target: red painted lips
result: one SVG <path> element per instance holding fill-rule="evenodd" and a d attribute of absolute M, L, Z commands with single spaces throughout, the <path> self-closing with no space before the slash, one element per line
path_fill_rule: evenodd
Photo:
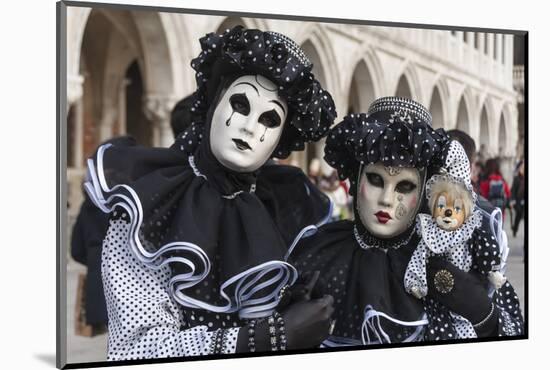
<path fill-rule="evenodd" d="M 385 224 L 390 220 L 393 218 L 387 213 L 382 211 L 380 211 L 375 214 L 375 215 L 380 223 Z"/>

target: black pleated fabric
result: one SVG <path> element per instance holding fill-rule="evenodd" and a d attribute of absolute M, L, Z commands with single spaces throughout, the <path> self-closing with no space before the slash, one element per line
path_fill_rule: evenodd
<path fill-rule="evenodd" d="M 330 212 L 330 200 L 314 187 L 299 169 L 286 166 L 268 165 L 253 173 L 242 174 L 228 170 L 217 161 L 210 150 L 208 139 L 203 140 L 192 157 L 181 147 L 188 143 L 189 136 L 177 139 L 172 148 L 147 148 L 139 146 L 114 146 L 104 149 L 102 158 L 94 158 L 96 173 L 103 173 L 110 191 L 101 191 L 107 206 L 114 206 L 122 195 L 131 200 L 121 202 L 135 204 L 142 209 L 135 216 L 120 204 L 113 217 L 130 220 L 141 217 L 142 221 L 137 234 L 146 251 L 153 253 L 169 243 L 178 242 L 192 243 L 200 248 L 206 255 L 211 264 L 211 272 L 201 271 L 204 264 L 196 253 L 180 250 L 163 254 L 163 258 L 183 257 L 193 265 L 195 277 L 204 272 L 207 276 L 182 290 L 189 298 L 220 307 L 227 304 L 220 291 L 223 283 L 252 268 L 261 269 L 262 264 L 274 261 L 282 265 L 287 265 L 284 258 L 288 248 L 301 229 L 311 224 L 320 224 Z M 278 271 L 271 271 L 260 277 L 249 288 L 260 286 L 271 278 L 276 280 L 245 299 L 250 301 L 278 290 L 277 285 L 283 280 L 275 278 Z M 175 277 L 193 273 L 193 269 L 186 263 L 169 263 Z M 231 300 L 231 306 L 239 308 L 242 303 L 235 298 L 237 281 L 227 287 L 224 292 Z M 296 276 L 293 266 L 288 266 L 288 283 L 292 283 Z M 243 280 L 241 288 L 251 281 L 254 276 Z M 189 278 L 179 283 L 189 284 Z M 120 187 L 122 183 L 129 187 Z"/>
<path fill-rule="evenodd" d="M 335 299 L 336 312 L 333 317 L 336 321 L 333 337 L 362 340 L 362 329 L 365 308 L 368 306 L 395 319 L 408 322 L 412 322 L 422 319 L 423 309 L 421 301 L 406 293 L 403 283 L 404 272 L 413 250 L 419 239 L 415 234 L 407 245 L 394 249 L 374 248 L 362 249 L 356 241 L 353 230 L 354 224 L 350 221 L 340 221 L 322 226 L 316 234 L 301 240 L 291 254 L 289 261 L 294 264 L 301 274 L 310 271 L 320 270 L 322 280 L 322 291 L 326 294 L 331 294 Z M 380 317 L 380 324 L 389 337 L 391 342 L 400 342 L 407 338 L 416 330 L 418 326 L 409 326 L 397 325 L 389 320 Z M 375 338 L 377 334 L 371 333 L 371 339 Z"/>

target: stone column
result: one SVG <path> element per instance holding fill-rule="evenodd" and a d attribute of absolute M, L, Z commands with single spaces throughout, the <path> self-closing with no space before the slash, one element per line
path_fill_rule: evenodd
<path fill-rule="evenodd" d="M 485 51 L 485 44 L 486 34 L 481 32 L 479 33 L 477 33 L 478 43 L 478 49 L 480 53 L 481 54 L 483 55 Z"/>
<path fill-rule="evenodd" d="M 83 159 L 83 137 L 84 133 L 83 112 L 83 102 L 81 98 L 74 104 L 74 142 L 72 143 L 73 147 L 73 162 L 76 168 L 80 168 L 84 166 Z"/>
<path fill-rule="evenodd" d="M 475 33 L 473 32 L 467 32 L 466 37 L 467 39 L 467 43 L 470 47 L 475 48 Z"/>
<path fill-rule="evenodd" d="M 456 51 L 457 59 L 462 63 L 464 63 L 464 32 L 460 31 L 457 31 L 455 36 L 456 38 Z"/>
<path fill-rule="evenodd" d="M 81 75 L 69 75 L 67 78 L 67 110 L 73 104 L 82 98 L 83 94 L 83 87 L 84 77 Z"/>
<path fill-rule="evenodd" d="M 513 39 L 514 39 L 513 35 L 504 35 L 505 43 L 505 64 L 511 68 L 513 65 L 513 47 L 514 47 L 513 43 Z"/>
<path fill-rule="evenodd" d="M 127 133 L 127 123 L 126 100 L 127 102 L 126 90 L 127 86 L 131 83 L 129 79 L 124 78 L 121 82 L 119 87 L 118 96 L 118 113 L 119 133 L 122 135 Z"/>
<path fill-rule="evenodd" d="M 487 42 L 487 53 L 491 59 L 494 59 L 494 37 L 495 35 L 491 33 L 487 33 L 486 44 Z"/>
<path fill-rule="evenodd" d="M 69 109 L 73 107 L 74 127 L 74 140 L 71 144 L 73 147 L 73 156 L 72 161 L 75 167 L 68 167 L 69 159 L 67 157 L 67 200 L 70 205 L 68 212 L 69 220 L 69 224 L 72 225 L 77 214 L 83 199 L 81 188 L 82 179 L 84 175 L 85 168 L 83 165 L 83 116 L 83 89 L 84 77 L 81 75 L 67 75 L 67 119 L 68 117 Z M 65 120 L 65 130 L 67 130 L 67 120 Z"/>
<path fill-rule="evenodd" d="M 169 147 L 174 142 L 174 138 L 170 124 L 170 114 L 177 101 L 173 96 L 159 95 L 149 94 L 144 97 L 144 103 L 143 105 L 144 113 L 149 121 L 153 124 L 153 146 Z"/>
<path fill-rule="evenodd" d="M 110 105 L 103 108 L 102 117 L 99 124 L 99 144 L 113 137 L 113 128 L 118 116 L 118 111 L 117 107 L 111 106 Z"/>
<path fill-rule="evenodd" d="M 81 167 L 82 163 L 83 147 L 82 149 L 83 133 L 83 109 L 82 105 L 83 87 L 84 77 L 81 75 L 69 75 L 67 78 L 67 116 L 70 108 L 73 107 L 74 123 L 74 141 L 72 144 L 74 149 L 73 151 L 74 155 L 72 160 L 75 164 L 75 167 Z"/>
<path fill-rule="evenodd" d="M 501 34 L 497 34 L 495 35 L 496 39 L 496 57 L 495 59 L 498 63 L 503 64 L 503 35 Z"/>
<path fill-rule="evenodd" d="M 473 68 L 474 66 L 475 54 L 475 33 L 473 32 L 466 32 L 466 42 L 467 46 L 465 49 L 468 51 L 464 54 L 468 56 L 467 61 L 469 68 Z"/>

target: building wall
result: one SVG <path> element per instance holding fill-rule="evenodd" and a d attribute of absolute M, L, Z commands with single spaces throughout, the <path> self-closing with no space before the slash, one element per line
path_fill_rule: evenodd
<path fill-rule="evenodd" d="M 73 157 L 68 173 L 71 213 L 75 213 L 81 198 L 80 184 L 84 173 L 85 160 L 98 144 L 116 134 L 126 133 L 131 122 L 125 122 L 128 109 L 140 109 L 151 128 L 153 146 L 168 146 L 173 141 L 168 117 L 175 102 L 194 91 L 195 84 L 190 62 L 200 51 L 198 39 L 209 32 L 220 31 L 238 24 L 251 28 L 276 31 L 288 35 L 302 46 L 314 64 L 314 73 L 333 96 L 340 119 L 349 112 L 365 111 L 374 98 L 387 95 L 404 95 L 417 100 L 433 112 L 435 127 L 464 129 L 473 137 L 485 158 L 503 156 L 505 176 L 510 180 L 512 164 L 517 156 L 518 124 L 517 94 L 513 88 L 513 38 L 509 35 L 322 23 L 146 12 L 90 9 L 68 7 L 68 101 L 74 112 L 71 116 L 71 140 L 68 144 Z M 143 84 L 143 94 L 140 106 L 127 107 L 125 95 L 130 82 L 127 77 L 128 66 L 135 60 L 138 64 Z M 301 153 L 293 154 L 291 159 L 305 170 L 312 156 L 322 157 L 324 143 L 319 143 Z"/>

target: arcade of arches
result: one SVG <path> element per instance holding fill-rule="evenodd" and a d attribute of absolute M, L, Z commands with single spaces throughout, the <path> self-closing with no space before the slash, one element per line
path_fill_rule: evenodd
<path fill-rule="evenodd" d="M 517 150 L 519 123 L 524 121 L 518 114 L 518 98 L 513 86 L 512 37 L 507 35 L 426 30 L 395 29 L 383 27 L 243 18 L 162 13 L 128 10 L 105 10 L 70 7 L 68 13 L 68 79 L 67 150 L 69 202 L 74 213 L 82 197 L 80 187 L 87 158 L 101 142 L 118 135 L 131 134 L 141 144 L 153 146 L 169 146 L 172 140 L 169 118 L 171 109 L 178 100 L 193 92 L 195 84 L 190 62 L 199 51 L 198 38 L 211 31 L 220 32 L 237 24 L 281 32 L 298 41 L 314 64 L 313 72 L 335 99 L 340 119 L 349 112 L 365 112 L 372 101 L 380 96 L 395 95 L 413 98 L 428 107 L 432 113 L 434 126 L 448 129 L 457 128 L 466 132 L 476 140 L 480 156 L 485 158 L 500 156 L 505 162 L 505 171 L 508 175 L 512 165 L 521 155 Z M 289 160 L 305 170 L 313 157 L 322 158 L 323 144 L 309 144 L 304 152 L 294 154 Z"/>

